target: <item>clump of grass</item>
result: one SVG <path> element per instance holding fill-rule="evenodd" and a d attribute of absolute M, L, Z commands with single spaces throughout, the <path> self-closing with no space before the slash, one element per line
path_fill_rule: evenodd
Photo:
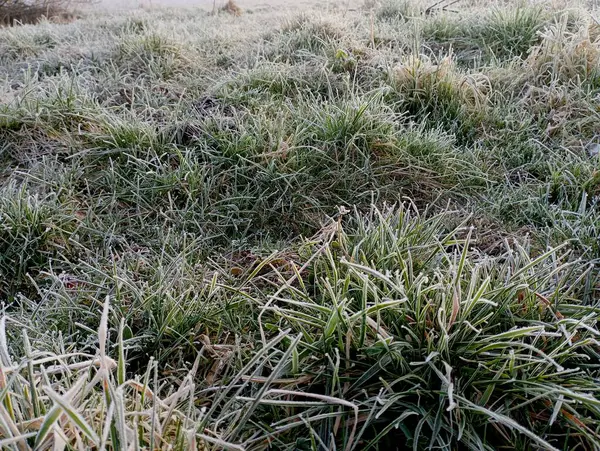
<path fill-rule="evenodd" d="M 205 409 L 194 405 L 195 398 L 197 362 L 182 379 L 175 390 L 164 391 L 157 383 L 158 369 L 152 362 L 140 378 L 127 378 L 126 373 L 126 348 L 123 322 L 117 329 L 114 358 L 110 357 L 109 301 L 107 298 L 101 318 L 94 352 L 47 353 L 35 347 L 38 343 L 30 341 L 27 328 L 22 330 L 23 354 L 15 361 L 8 347 L 6 327 L 11 318 L 4 316 L 0 319 L 1 363 L 3 368 L 4 404 L 0 412 L 2 437 L 0 443 L 4 449 L 25 449 L 30 446 L 39 449 L 58 446 L 105 447 L 112 449 L 134 446 L 160 450 L 168 440 L 172 449 L 188 449 L 206 445 L 238 450 L 243 447 L 225 442 L 204 427 L 198 428 L 204 421 Z"/>
<path fill-rule="evenodd" d="M 55 47 L 58 45 L 58 36 L 50 30 L 43 31 L 39 30 L 36 34 L 22 28 L 13 28 L 15 29 L 5 30 L 5 35 L 0 44 L 0 48 L 2 51 L 1 60 L 10 61 L 14 59 L 21 59 L 29 57 L 34 57 L 42 54 L 46 51 Z"/>
<path fill-rule="evenodd" d="M 382 172 L 389 171 L 391 175 L 399 171 L 405 178 L 414 178 L 411 195 L 415 201 L 424 200 L 433 201 L 438 196 L 453 192 L 455 196 L 461 196 L 479 190 L 492 182 L 490 174 L 472 151 L 459 146 L 455 137 L 439 128 L 433 129 L 423 126 L 406 129 L 395 141 L 376 150 L 382 166 Z"/>
<path fill-rule="evenodd" d="M 422 36 L 427 47 L 435 52 L 441 50 L 448 51 L 453 50 L 463 64 L 476 65 L 478 60 L 486 60 L 505 61 L 516 57 L 521 58 L 527 56 L 531 47 L 539 41 L 538 33 L 543 27 L 547 18 L 540 7 L 520 6 L 509 9 L 493 9 L 481 19 L 476 19 L 472 16 L 460 17 L 439 16 L 425 22 L 422 31 Z"/>
<path fill-rule="evenodd" d="M 387 0 L 380 5 L 379 5 L 376 11 L 376 16 L 379 21 L 400 21 L 420 16 L 423 12 L 419 4 L 416 3 L 411 0 Z"/>
<path fill-rule="evenodd" d="M 595 260 L 600 253 L 600 244 L 598 240 L 599 208 L 597 196 L 591 198 L 584 192 L 581 196 L 579 204 L 575 206 L 564 203 L 551 207 L 549 213 L 551 218 L 548 222 L 548 226 L 543 230 L 548 243 L 557 243 L 568 242 L 586 258 Z"/>
<path fill-rule="evenodd" d="M 411 56 L 395 68 L 390 75 L 390 83 L 399 97 L 402 106 L 413 116 L 427 120 L 434 126 L 441 123 L 462 139 L 468 139 L 469 134 L 476 130 L 475 124 L 480 116 L 485 113 L 488 104 L 487 97 L 490 87 L 489 82 L 485 76 L 481 74 L 465 75 L 458 69 L 451 56 L 444 58 L 436 64 L 428 58 Z"/>
<path fill-rule="evenodd" d="M 470 108 L 481 108 L 485 101 L 485 95 L 489 87 L 484 84 L 482 79 L 478 84 L 476 80 L 460 73 L 451 56 L 443 58 L 437 65 L 427 58 L 419 58 L 415 57 L 409 58 L 403 63 L 397 66 L 392 76 L 392 83 L 400 90 L 413 90 L 417 95 L 422 92 L 429 93 L 447 91 L 458 98 Z"/>
<path fill-rule="evenodd" d="M 226 81 L 218 91 L 224 102 L 246 107 L 254 111 L 265 109 L 265 105 L 271 104 L 275 101 L 292 100 L 299 100 L 310 94 L 323 98 L 327 98 L 331 92 L 339 88 L 340 82 L 327 76 L 324 72 L 307 63 L 303 65 L 282 63 L 263 63 L 258 68 L 243 72 L 231 80 Z"/>
<path fill-rule="evenodd" d="M 343 26 L 326 19 L 317 19 L 311 18 L 306 15 L 301 15 L 293 18 L 284 23 L 282 27 L 279 35 L 275 35 L 275 48 L 271 51 L 272 55 L 267 55 L 270 60 L 286 62 L 296 62 L 312 58 L 316 55 L 321 55 L 326 48 L 333 47 L 338 47 L 340 43 L 346 39 L 347 35 Z"/>
<path fill-rule="evenodd" d="M 54 195 L 34 195 L 29 193 L 25 186 L 20 187 L 14 184 L 4 187 L 0 192 L 0 271 L 3 276 L 0 282 L 0 296 L 12 296 L 25 283 L 28 273 L 35 273 L 49 268 L 48 263 L 54 257 L 72 252 L 74 246 L 69 241 L 77 226 L 78 221 L 75 215 L 59 202 Z"/>
<path fill-rule="evenodd" d="M 125 36 L 118 45 L 114 59 L 115 63 L 122 67 L 130 74 L 137 77 L 143 76 L 152 78 L 165 79 L 171 78 L 192 65 L 191 61 L 185 53 L 179 44 L 157 33 L 146 33 L 142 35 Z"/>
<path fill-rule="evenodd" d="M 533 48 L 525 63 L 527 69 L 538 84 L 551 85 L 558 82 L 568 84 L 574 83 L 578 85 L 585 84 L 596 87 L 598 83 L 598 64 L 600 60 L 600 27 L 589 19 L 581 18 L 574 30 L 570 23 L 568 14 L 563 14 L 541 32 L 541 42 Z"/>
<path fill-rule="evenodd" d="M 504 60 L 514 57 L 522 57 L 527 55 L 533 45 L 539 40 L 538 31 L 543 27 L 545 19 L 543 12 L 539 7 L 518 6 L 510 10 L 495 10 L 481 28 L 476 29 L 474 39 L 480 40 L 482 44 L 491 54 L 495 59 Z"/>
<path fill-rule="evenodd" d="M 424 220 L 413 216 L 408 209 L 388 214 L 375 211 L 366 218 L 357 218 L 351 230 L 338 232 L 312 267 L 313 283 L 286 289 L 268 302 L 263 327 L 290 327 L 305 337 L 298 349 L 300 374 L 312 374 L 303 363 L 314 359 L 315 373 L 311 386 L 322 386 L 328 396 L 352 402 L 348 409 L 338 409 L 335 417 L 310 422 L 315 439 L 325 430 L 337 429 L 337 434 L 324 442 L 328 446 L 389 446 L 401 440 L 419 449 L 463 445 L 472 449 L 481 446 L 560 446 L 571 427 L 579 432 L 573 443 L 593 445 L 597 440 L 594 430 L 598 416 L 593 378 L 599 368 L 592 364 L 596 331 L 579 337 L 568 318 L 583 307 L 571 304 L 568 280 L 575 268 L 562 262 L 554 250 L 533 260 L 524 247 L 515 246 L 498 259 L 481 258 L 469 252 L 469 240 L 456 242 L 456 231 L 441 235 L 443 215 Z M 560 349 L 574 345 L 583 353 L 560 354 Z M 364 414 L 352 413 L 352 405 Z M 551 274 L 560 274 L 553 284 Z M 584 404 L 574 402 L 582 395 Z M 589 421 L 572 422 L 573 417 Z M 297 413 L 298 425 L 304 415 Z M 590 275 L 585 269 L 580 277 Z"/>

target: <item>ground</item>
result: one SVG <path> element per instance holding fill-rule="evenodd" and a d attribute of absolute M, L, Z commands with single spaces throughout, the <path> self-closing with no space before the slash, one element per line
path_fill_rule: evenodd
<path fill-rule="evenodd" d="M 600 284 L 598 266 L 600 255 L 600 28 L 594 2 L 457 2 L 445 9 L 440 3 L 402 0 L 291 3 L 238 1 L 241 10 L 213 10 L 211 1 L 193 8 L 118 2 L 83 9 L 68 23 L 41 22 L 0 29 L 0 419 L 0 449 L 320 449 L 600 449 Z"/>

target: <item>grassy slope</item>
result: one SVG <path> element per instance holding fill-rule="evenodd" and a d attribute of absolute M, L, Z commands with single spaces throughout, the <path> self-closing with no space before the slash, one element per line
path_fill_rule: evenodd
<path fill-rule="evenodd" d="M 171 10 L 92 16 L 68 25 L 43 24 L 0 30 L 0 298 L 6 305 L 0 328 L 0 442 L 5 449 L 45 448 L 66 441 L 74 448 L 107 447 L 250 449 L 379 449 L 430 448 L 593 449 L 600 446 L 598 260 L 600 256 L 599 163 L 600 28 L 586 11 L 529 7 L 483 8 L 462 1 L 459 13 L 426 14 L 423 4 L 390 1 L 364 9 L 316 8 L 309 13 L 257 7 L 238 17 Z"/>

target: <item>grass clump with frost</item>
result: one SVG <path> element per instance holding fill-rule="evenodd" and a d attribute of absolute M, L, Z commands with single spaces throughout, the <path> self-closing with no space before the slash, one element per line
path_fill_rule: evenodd
<path fill-rule="evenodd" d="M 597 309 L 587 285 L 598 282 L 591 267 L 571 262 L 562 248 L 532 258 L 528 247 L 510 244 L 496 257 L 485 256 L 473 248 L 473 230 L 447 228 L 448 214 L 420 217 L 411 206 L 346 216 L 345 212 L 299 249 L 298 257 L 273 254 L 232 284 L 225 273 L 214 273 L 209 290 L 242 294 L 249 307 L 222 305 L 231 314 L 244 313 L 247 329 L 234 341 L 216 344 L 198 329 L 194 332 L 202 346 L 192 365 L 167 372 L 160 361 L 152 361 L 138 376 L 129 376 L 129 356 L 137 351 L 130 327 L 117 313 L 131 288 L 123 287 L 117 295 L 106 297 L 97 343 L 93 334 L 81 350 L 60 341 L 52 345 L 30 342 L 29 327 L 7 313 L 2 322 L 4 393 L 3 423 L 7 437 L 2 444 L 31 443 L 41 447 L 77 439 L 84 446 L 120 445 L 160 448 L 167 442 L 183 450 L 195 443 L 231 449 L 259 449 L 268 443 L 283 447 L 337 446 L 350 450 L 392 445 L 399 440 L 419 449 L 440 446 L 465 446 L 473 449 L 502 447 L 518 443 L 523 447 L 596 446 L 600 402 L 597 397 L 598 347 Z M 186 322 L 177 312 L 190 307 L 181 301 L 171 305 L 169 316 Z M 12 340 L 6 337 L 6 329 L 23 329 Z"/>

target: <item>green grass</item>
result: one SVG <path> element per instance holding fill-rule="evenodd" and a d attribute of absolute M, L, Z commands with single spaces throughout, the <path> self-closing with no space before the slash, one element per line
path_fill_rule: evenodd
<path fill-rule="evenodd" d="M 42 449 L 346 449 L 595 449 L 600 447 L 599 241 L 598 70 L 600 35 L 589 10 L 457 3 L 458 14 L 418 2 L 392 1 L 356 9 L 331 3 L 308 10 L 250 8 L 241 16 L 161 9 L 113 14 L 98 11 L 70 24 L 41 23 L 0 30 L 0 448 L 11 450 Z"/>
<path fill-rule="evenodd" d="M 423 36 L 426 42 L 435 47 L 441 47 L 447 49 L 454 48 L 462 58 L 463 62 L 494 60 L 504 61 L 514 57 L 523 57 L 539 40 L 538 32 L 545 26 L 550 19 L 542 8 L 516 4 L 511 8 L 500 9 L 492 8 L 480 21 L 473 21 L 472 17 L 445 15 L 438 16 L 423 25 Z"/>

